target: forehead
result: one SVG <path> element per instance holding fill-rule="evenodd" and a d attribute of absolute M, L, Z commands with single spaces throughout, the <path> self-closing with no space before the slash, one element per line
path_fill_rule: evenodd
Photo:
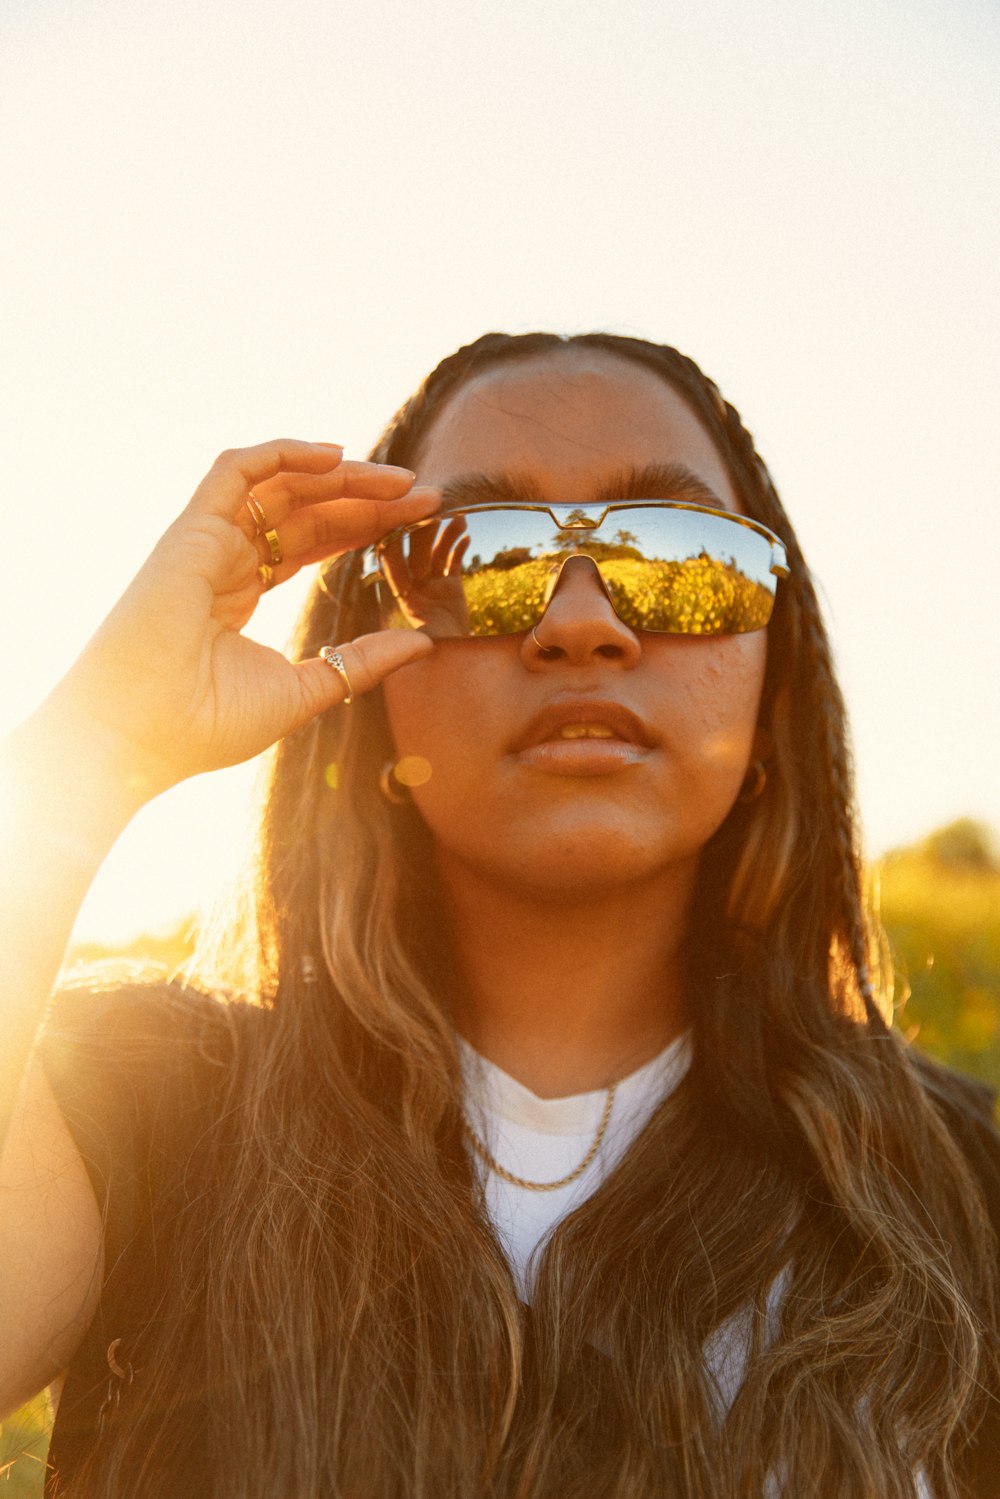
<path fill-rule="evenodd" d="M 528 477 L 547 499 L 580 502 L 606 490 L 608 481 L 628 470 L 680 464 L 703 482 L 726 508 L 740 509 L 722 457 L 694 412 L 668 382 L 644 366 L 601 350 L 569 346 L 557 351 L 494 366 L 472 377 L 448 398 L 419 444 L 415 465 L 420 483 L 446 485 L 460 474 L 514 474 Z"/>

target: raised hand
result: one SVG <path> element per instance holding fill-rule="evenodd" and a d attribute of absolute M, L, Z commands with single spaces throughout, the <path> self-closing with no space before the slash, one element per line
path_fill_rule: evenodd
<path fill-rule="evenodd" d="M 429 516 L 440 502 L 437 491 L 414 489 L 410 471 L 363 462 L 344 462 L 339 447 L 284 439 L 221 454 L 55 694 L 54 705 L 84 729 L 96 728 L 122 769 L 150 795 L 190 775 L 246 760 L 346 696 L 345 680 L 322 659 L 296 663 L 241 634 L 264 590 L 292 576 L 301 566 L 369 545 L 390 529 Z M 339 645 L 355 694 L 366 691 L 392 671 L 432 649 L 427 637 L 413 631 L 387 631 Z"/>

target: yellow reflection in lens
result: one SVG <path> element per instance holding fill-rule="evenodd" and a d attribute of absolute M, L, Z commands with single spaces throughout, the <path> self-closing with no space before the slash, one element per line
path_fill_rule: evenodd
<path fill-rule="evenodd" d="M 743 573 L 731 560 L 703 553 L 681 560 L 647 560 L 621 555 L 630 549 L 592 542 L 576 546 L 573 554 L 591 556 L 596 562 L 620 617 L 631 628 L 678 634 L 708 635 L 751 632 L 765 627 L 771 614 L 774 590 Z M 549 556 L 521 563 L 513 551 L 505 555 L 504 566 L 466 572 L 463 583 L 470 635 L 523 633 L 539 622 L 558 574 L 552 564 L 566 559 Z"/>
<path fill-rule="evenodd" d="M 394 776 L 399 784 L 409 787 L 418 787 L 428 782 L 432 774 L 432 768 L 430 762 L 421 756 L 404 756 L 396 764 L 394 768 Z"/>

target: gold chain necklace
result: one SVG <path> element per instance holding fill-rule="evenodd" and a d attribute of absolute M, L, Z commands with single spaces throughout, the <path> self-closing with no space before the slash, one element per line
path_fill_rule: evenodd
<path fill-rule="evenodd" d="M 602 1117 L 595 1137 L 584 1158 L 575 1169 L 562 1178 L 549 1182 L 535 1182 L 520 1177 L 509 1171 L 499 1163 L 466 1122 L 465 1130 L 468 1140 L 479 1157 L 493 1172 L 512 1185 L 532 1191 L 551 1191 L 565 1186 L 580 1178 L 594 1160 L 604 1140 L 610 1120 L 617 1087 L 616 1082 L 608 1088 Z"/>

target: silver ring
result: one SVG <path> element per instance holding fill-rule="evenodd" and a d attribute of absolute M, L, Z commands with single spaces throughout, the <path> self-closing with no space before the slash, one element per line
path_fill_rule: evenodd
<path fill-rule="evenodd" d="M 258 537 L 264 534 L 269 528 L 269 523 L 259 502 L 251 489 L 248 495 L 246 505 L 256 528 L 256 533 Z"/>
<path fill-rule="evenodd" d="M 330 646 L 323 646 L 319 653 L 321 659 L 334 669 L 343 680 L 347 694 L 343 702 L 343 706 L 349 706 L 353 700 L 353 691 L 349 676 L 340 651 Z"/>
<path fill-rule="evenodd" d="M 543 645 L 538 639 L 536 632 L 537 626 L 531 628 L 531 638 L 539 651 L 543 654 L 547 654 L 552 648 Z"/>

